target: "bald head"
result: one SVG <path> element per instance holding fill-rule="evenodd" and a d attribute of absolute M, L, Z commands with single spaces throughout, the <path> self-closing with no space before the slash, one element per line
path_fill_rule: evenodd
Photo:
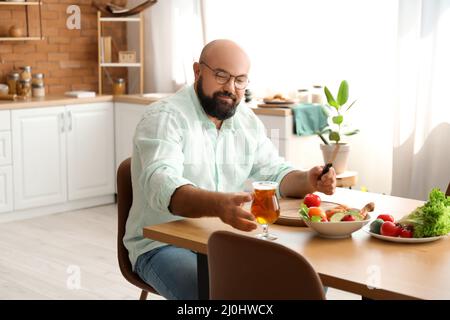
<path fill-rule="evenodd" d="M 243 49 L 233 41 L 225 39 L 220 39 L 209 42 L 203 49 L 200 56 L 199 62 L 205 62 L 212 66 L 226 70 L 232 74 L 240 75 L 241 74 L 247 74 L 250 68 L 250 59 Z"/>
<path fill-rule="evenodd" d="M 195 62 L 193 66 L 195 77 L 195 82 L 194 87 L 201 104 L 207 115 L 217 122 L 216 125 L 220 125 L 222 120 L 228 119 L 233 116 L 239 103 L 244 96 L 250 65 L 250 59 L 242 48 L 233 41 L 221 39 L 210 42 L 202 50 L 199 62 Z M 240 84 L 245 83 L 244 86 L 240 85 L 236 88 L 236 80 Z"/>
<path fill-rule="evenodd" d="M 224 39 L 220 39 L 209 42 L 203 49 L 200 56 L 200 61 L 210 61 L 210 59 L 217 60 L 236 60 L 234 61 L 239 62 L 246 63 L 249 67 L 250 63 L 250 59 L 245 52 L 239 45 L 234 42 L 230 40 Z"/>

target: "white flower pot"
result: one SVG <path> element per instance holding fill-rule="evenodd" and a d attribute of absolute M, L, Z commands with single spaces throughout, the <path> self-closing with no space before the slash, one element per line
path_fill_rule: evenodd
<path fill-rule="evenodd" d="M 320 148 L 321 148 L 323 156 L 324 163 L 332 162 L 334 170 L 335 170 L 337 175 L 344 172 L 347 170 L 347 166 L 350 148 L 348 144 L 339 144 L 339 149 L 338 149 L 336 157 L 334 161 L 330 161 L 332 160 L 333 153 L 337 145 L 333 143 L 329 145 L 321 144 Z"/>

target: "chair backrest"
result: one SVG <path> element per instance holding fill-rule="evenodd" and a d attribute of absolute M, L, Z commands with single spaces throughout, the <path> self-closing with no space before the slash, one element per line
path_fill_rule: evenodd
<path fill-rule="evenodd" d="M 276 243 L 225 231 L 217 231 L 212 234 L 208 241 L 208 252 L 210 299 L 231 299 L 262 300 L 291 299 L 320 300 L 325 299 L 324 289 L 318 275 L 310 264 L 303 256 L 288 248 Z"/>
<path fill-rule="evenodd" d="M 121 163 L 118 169 L 117 176 L 117 195 L 118 217 L 118 229 L 117 246 L 119 267 L 123 276 L 131 283 L 145 291 L 156 293 L 156 291 L 150 286 L 145 283 L 137 274 L 133 272 L 130 260 L 129 261 L 128 251 L 123 243 L 123 238 L 125 234 L 125 228 L 131 206 L 133 199 L 131 175 L 131 158 L 128 158 Z"/>

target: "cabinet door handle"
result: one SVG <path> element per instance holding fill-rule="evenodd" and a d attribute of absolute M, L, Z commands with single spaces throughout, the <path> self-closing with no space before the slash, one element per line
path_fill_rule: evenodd
<path fill-rule="evenodd" d="M 72 116 L 71 111 L 68 112 L 69 118 L 69 126 L 68 130 L 71 131 L 72 131 Z"/>
<path fill-rule="evenodd" d="M 59 120 L 61 133 L 64 133 L 65 129 L 65 122 L 64 113 L 60 113 L 59 116 L 60 119 Z"/>

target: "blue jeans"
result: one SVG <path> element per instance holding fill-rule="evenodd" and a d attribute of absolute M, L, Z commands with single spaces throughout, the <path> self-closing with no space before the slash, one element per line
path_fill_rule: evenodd
<path fill-rule="evenodd" d="M 198 300 L 197 267 L 197 254 L 189 250 L 180 248 L 170 245 L 165 246 L 156 248 L 139 256 L 135 265 L 135 271 L 140 277 L 144 281 L 151 286 L 161 295 L 167 299 L 174 300 Z"/>

